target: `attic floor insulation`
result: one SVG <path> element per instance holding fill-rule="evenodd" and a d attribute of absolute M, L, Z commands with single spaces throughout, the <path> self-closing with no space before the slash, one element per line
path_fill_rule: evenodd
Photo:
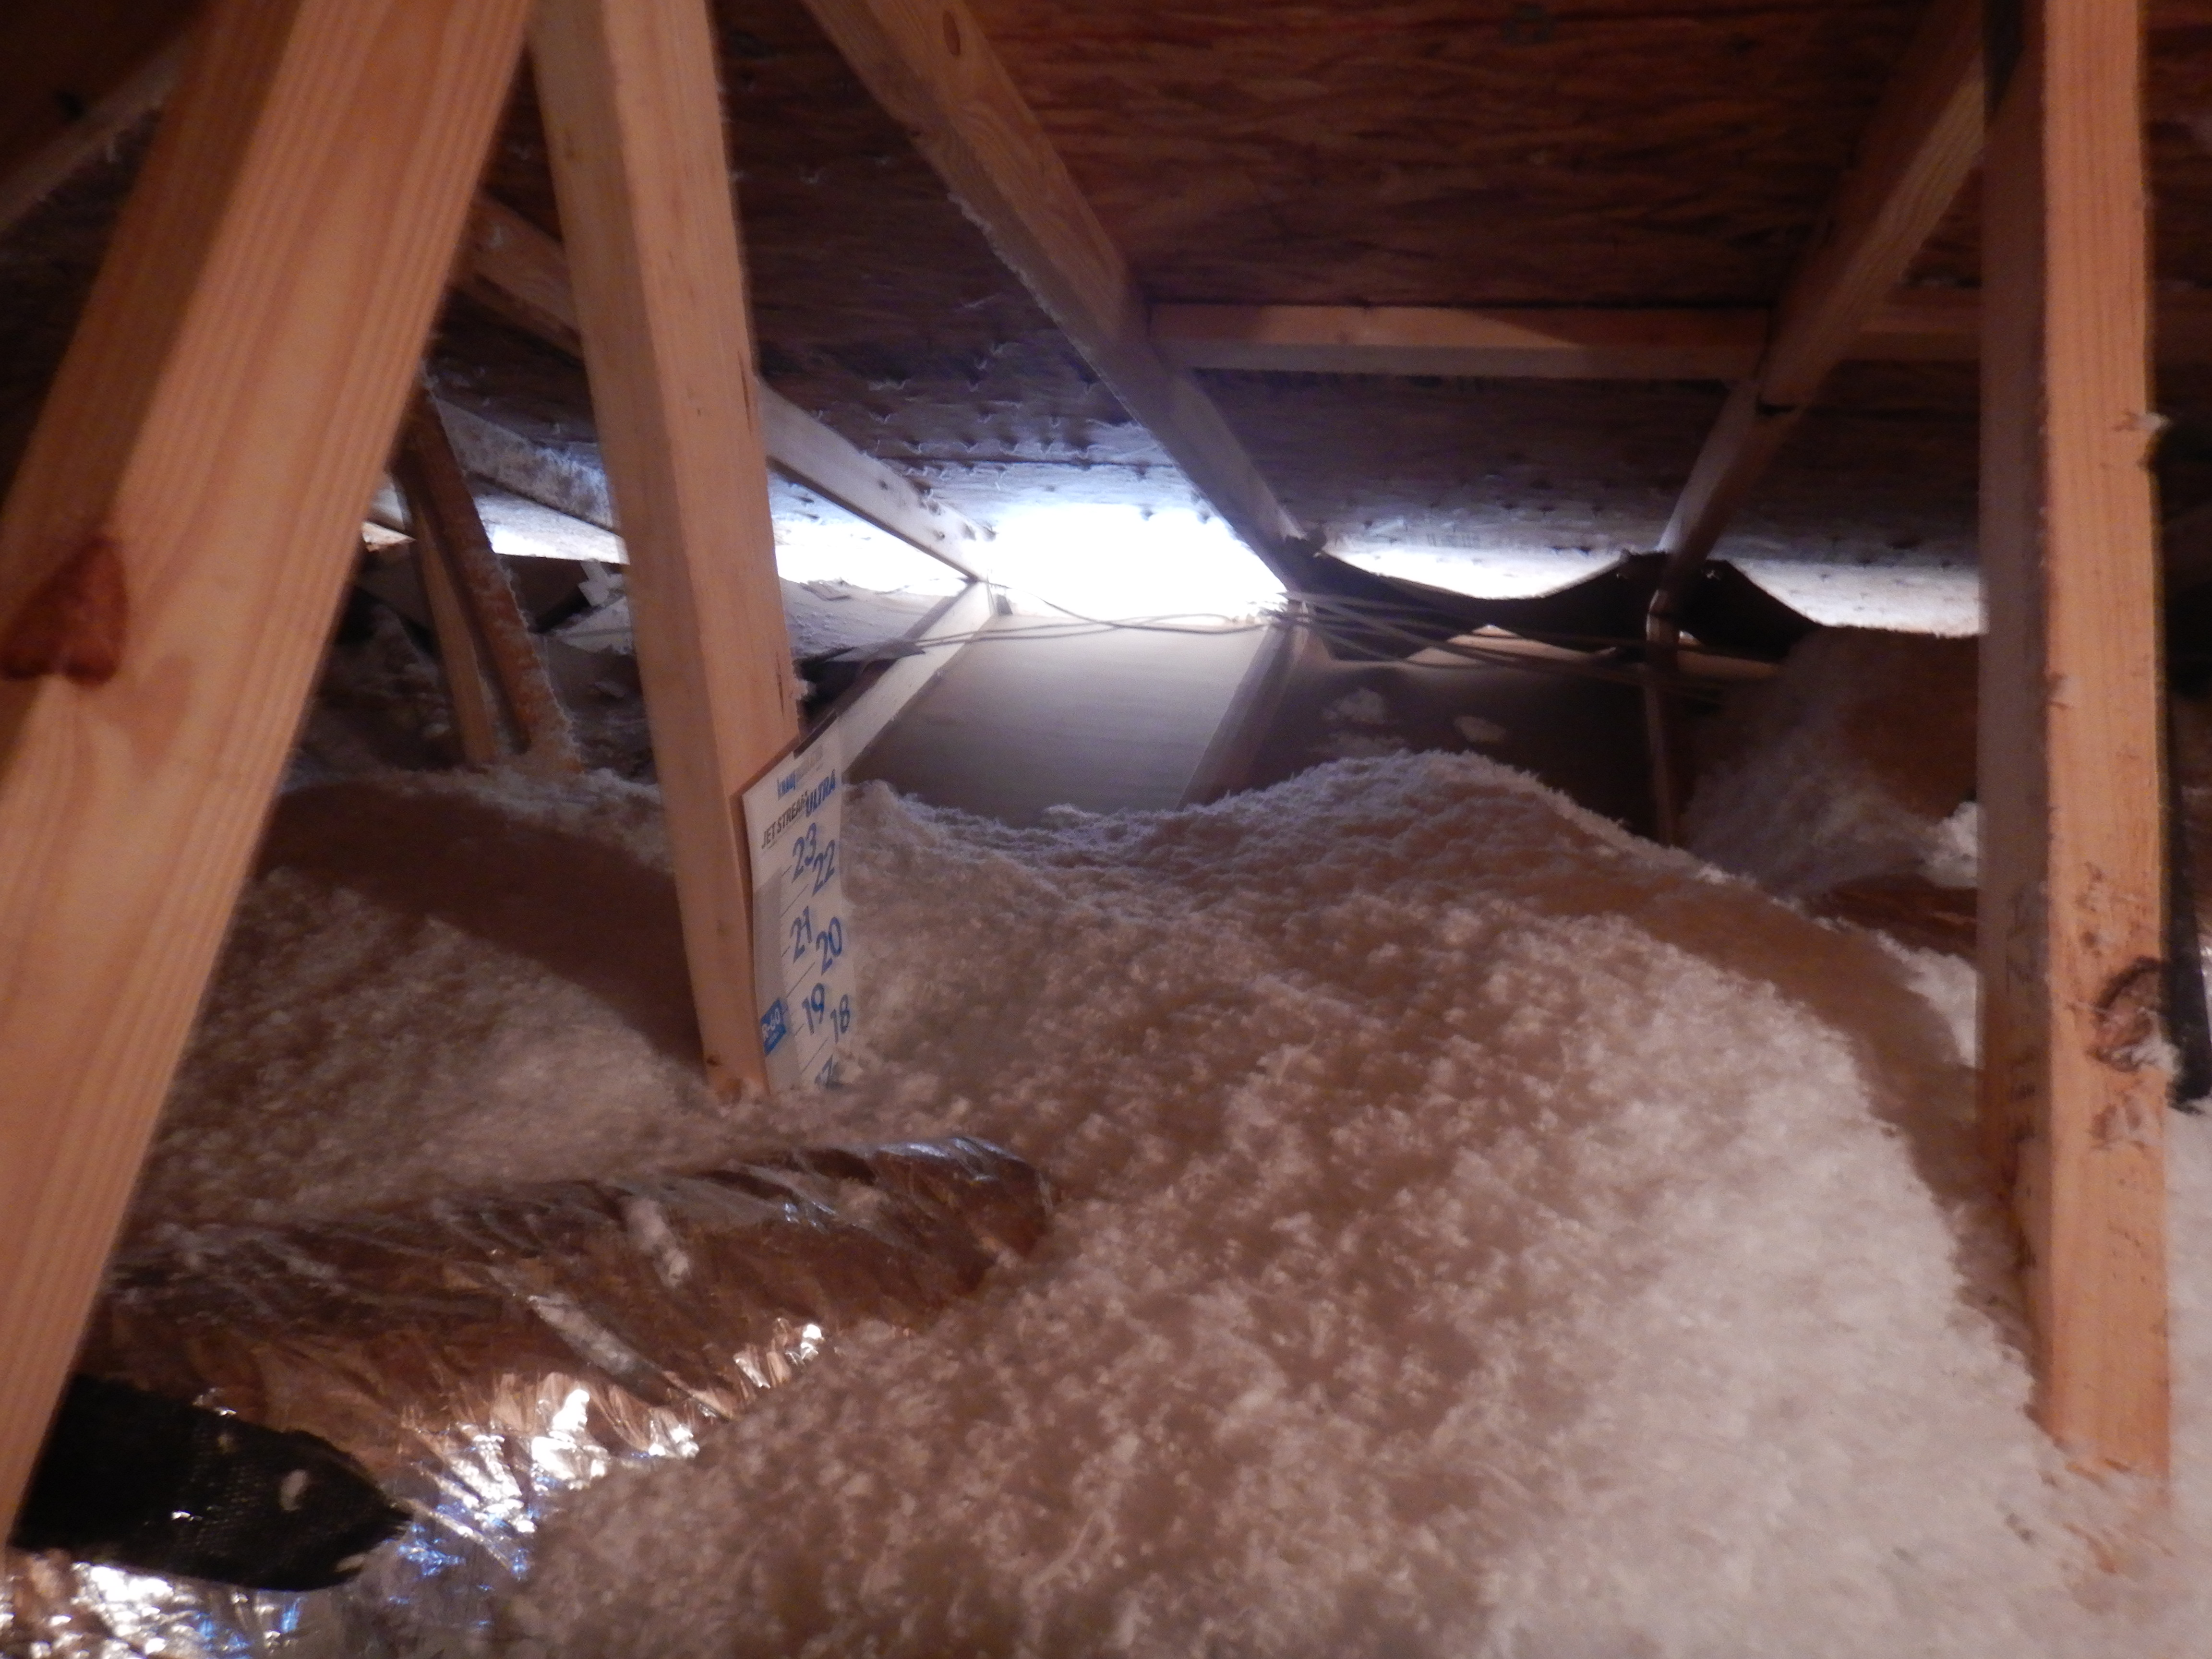
<path fill-rule="evenodd" d="M 2179 1464 L 2172 1515 L 2128 1524 L 2127 1498 L 2066 1472 L 2033 1425 L 2004 1247 L 1968 1154 L 1972 981 L 1965 965 L 1812 918 L 1684 854 L 1660 851 L 1480 757 L 1419 754 L 1344 760 L 1208 807 L 1005 826 L 863 791 L 848 813 L 871 1060 L 843 1090 L 718 1107 L 692 1081 L 672 907 L 652 793 L 601 776 L 564 790 L 512 778 L 390 774 L 289 797 L 171 1104 L 131 1226 L 331 1214 L 513 1181 L 702 1165 L 742 1148 L 965 1132 L 1031 1158 L 1059 1184 L 1058 1219 L 1043 1248 L 918 1338 L 864 1331 L 678 1466 L 605 1480 L 553 1513 L 527 1584 L 470 1650 L 520 1656 L 864 1655 L 2187 1656 L 2210 1650 L 2211 1130 L 2172 1118 Z"/>

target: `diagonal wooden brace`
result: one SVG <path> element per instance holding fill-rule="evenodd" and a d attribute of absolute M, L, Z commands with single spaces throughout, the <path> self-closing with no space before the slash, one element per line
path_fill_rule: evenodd
<path fill-rule="evenodd" d="M 526 0 L 214 0 L 0 518 L 0 639 L 13 635 L 36 596 L 96 538 L 108 546 L 128 611 L 111 673 L 0 682 L 0 1043 L 8 1078 L 0 1108 L 0 1522 L 14 1511 L 290 747 L 431 320 L 520 47 Z"/>

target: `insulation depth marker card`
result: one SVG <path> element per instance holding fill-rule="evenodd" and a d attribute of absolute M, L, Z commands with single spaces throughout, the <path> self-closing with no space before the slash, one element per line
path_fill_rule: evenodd
<path fill-rule="evenodd" d="M 772 1089 L 828 1086 L 838 1081 L 842 1051 L 854 1036 L 856 1005 L 849 921 L 844 901 L 842 849 L 846 743 L 835 722 L 808 747 L 785 759 L 741 797 L 753 882 L 756 979 L 761 1033 Z"/>

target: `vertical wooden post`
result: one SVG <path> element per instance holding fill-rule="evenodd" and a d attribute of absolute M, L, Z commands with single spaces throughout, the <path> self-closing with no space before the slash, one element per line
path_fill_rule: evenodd
<path fill-rule="evenodd" d="M 540 0 L 531 44 L 598 424 L 630 560 L 629 588 L 683 915 L 687 955 L 709 1076 L 723 1090 L 766 1082 L 754 1000 L 750 902 L 738 794 L 787 748 L 797 731 L 788 647 L 775 569 L 743 267 L 723 140 L 715 50 L 704 0 Z"/>
<path fill-rule="evenodd" d="M 520 47 L 524 0 L 215 0 L 0 520 L 0 1511 L 13 1514 L 289 748 L 443 283 Z"/>
<path fill-rule="evenodd" d="M 2163 1474 L 2169 1457 L 2163 1157 L 2167 1063 L 2159 1039 L 2161 929 L 2160 702 L 2150 443 L 2145 189 L 2142 161 L 2142 12 L 2130 0 L 1991 0 L 1991 104 L 1984 191 L 1982 557 L 1989 601 L 1981 693 L 1983 1121 L 2012 1188 L 2027 1254 L 2040 1420 L 2080 1464 Z"/>

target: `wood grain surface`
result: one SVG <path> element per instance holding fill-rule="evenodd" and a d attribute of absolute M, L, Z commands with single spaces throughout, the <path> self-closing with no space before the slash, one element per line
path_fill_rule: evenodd
<path fill-rule="evenodd" d="M 738 798 L 797 734 L 788 644 L 778 581 L 742 258 L 732 201 L 713 39 L 704 0 L 541 0 L 530 37 L 600 441 L 629 559 L 628 589 L 684 921 L 686 952 L 710 1082 L 729 1092 L 766 1083 L 754 998 L 750 890 Z"/>
<path fill-rule="evenodd" d="M 2160 1043 L 2159 960 L 2162 952 L 2161 714 L 2147 337 L 2148 285 L 2141 125 L 2141 13 L 2122 0 L 2027 0 L 2027 46 L 1991 126 L 1984 199 L 1990 269 L 1984 314 L 1983 536 L 1988 624 L 1982 655 L 1980 738 L 1983 1118 L 1992 1152 L 2009 1182 L 2023 1238 L 2040 1420 L 2077 1462 L 2163 1475 L 2170 1455 L 2163 1142 L 2170 1065 Z"/>
<path fill-rule="evenodd" d="M 11 1508 L 33 1457 L 296 728 L 517 53 L 523 0 L 220 0 L 197 45 L 0 518 L 0 618 L 11 619 L 50 574 L 96 536 L 117 550 L 129 604 L 118 672 L 97 686 L 49 677 L 0 686 L 0 1044 L 9 1073 L 0 1106 L 0 1508 Z"/>

